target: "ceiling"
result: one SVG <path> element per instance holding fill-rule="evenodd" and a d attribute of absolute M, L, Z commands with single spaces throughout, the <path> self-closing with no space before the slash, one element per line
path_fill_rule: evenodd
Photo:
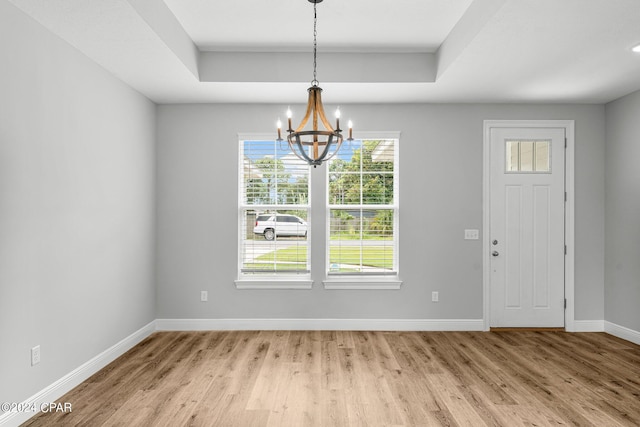
<path fill-rule="evenodd" d="M 604 103 L 640 89 L 640 55 L 630 51 L 640 40 L 640 0 L 325 0 L 317 5 L 318 75 L 325 101 L 336 103 L 426 103 L 471 102 Z M 313 4 L 306 0 L 108 0 L 8 0 L 37 21 L 135 89 L 157 103 L 303 103 L 312 77 Z"/>

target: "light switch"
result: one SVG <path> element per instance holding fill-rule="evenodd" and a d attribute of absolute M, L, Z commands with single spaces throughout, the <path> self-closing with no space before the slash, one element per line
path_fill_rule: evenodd
<path fill-rule="evenodd" d="M 464 236 L 465 240 L 478 240 L 479 238 L 479 230 L 477 229 L 465 229 L 464 232 Z"/>

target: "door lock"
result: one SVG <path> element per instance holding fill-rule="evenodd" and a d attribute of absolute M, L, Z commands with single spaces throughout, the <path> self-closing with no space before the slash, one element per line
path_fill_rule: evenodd
<path fill-rule="evenodd" d="M 493 256 L 495 257 L 499 255 L 499 252 L 497 251 L 493 251 L 492 253 L 492 257 Z"/>

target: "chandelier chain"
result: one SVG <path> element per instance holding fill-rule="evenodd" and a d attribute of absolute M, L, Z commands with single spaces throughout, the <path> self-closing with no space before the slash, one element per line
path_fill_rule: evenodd
<path fill-rule="evenodd" d="M 319 83 L 317 79 L 317 19 L 316 4 L 314 1 L 314 30 L 313 35 L 314 39 L 313 54 L 313 77 L 312 86 L 317 86 Z"/>

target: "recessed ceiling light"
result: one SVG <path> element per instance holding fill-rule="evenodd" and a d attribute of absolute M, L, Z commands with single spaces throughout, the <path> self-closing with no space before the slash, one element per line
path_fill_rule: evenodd
<path fill-rule="evenodd" d="M 637 45 L 632 48 L 632 50 L 633 52 L 640 53 L 640 44 Z"/>

